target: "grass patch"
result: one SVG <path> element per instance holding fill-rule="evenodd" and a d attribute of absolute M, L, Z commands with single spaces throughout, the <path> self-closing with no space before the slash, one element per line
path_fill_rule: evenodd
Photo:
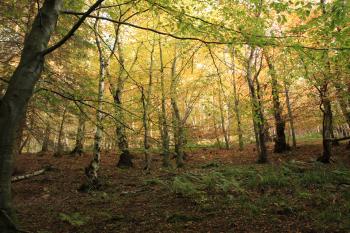
<path fill-rule="evenodd" d="M 214 161 L 215 162 L 212 162 L 202 165 L 201 168 L 206 169 L 212 168 L 216 168 L 220 167 L 220 164 L 219 163 Z"/>
<path fill-rule="evenodd" d="M 144 182 L 145 185 L 151 185 L 149 186 L 158 185 L 164 185 L 164 181 L 163 181 L 158 178 L 151 178 L 149 179 L 145 179 Z"/>
<path fill-rule="evenodd" d="M 183 176 L 178 176 L 177 178 L 176 176 L 170 186 L 170 190 L 175 193 L 184 197 L 197 197 L 202 193 L 198 188 L 198 186 L 187 177 Z"/>
<path fill-rule="evenodd" d="M 194 216 L 185 215 L 185 214 L 176 213 L 174 214 L 173 214 L 167 218 L 167 222 L 170 223 L 188 222 L 190 221 L 194 222 L 195 221 L 200 221 L 201 219 L 200 217 Z"/>
<path fill-rule="evenodd" d="M 310 222 L 312 228 L 330 232 L 330 229 L 340 229 L 345 232 L 350 231 L 350 185 L 350 172 L 348 168 L 323 165 L 316 163 L 305 163 L 294 161 L 277 166 L 273 165 L 237 166 L 212 166 L 210 163 L 203 166 L 201 170 L 195 174 L 191 173 L 186 173 L 176 176 L 170 181 L 164 183 L 172 192 L 185 198 L 200 200 L 202 206 L 207 209 L 218 208 L 223 210 L 227 208 L 237 211 L 252 219 L 252 220 L 258 216 L 268 216 L 278 222 L 281 216 L 290 217 L 297 219 L 305 219 Z"/>
<path fill-rule="evenodd" d="M 68 214 L 64 213 L 59 213 L 59 218 L 60 220 L 68 223 L 73 226 L 81 226 L 86 224 L 90 218 L 86 216 L 81 215 L 79 212 L 76 212 Z"/>

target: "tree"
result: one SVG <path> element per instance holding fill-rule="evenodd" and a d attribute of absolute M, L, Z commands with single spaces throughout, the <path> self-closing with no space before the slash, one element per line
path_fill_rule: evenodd
<path fill-rule="evenodd" d="M 53 46 L 48 47 L 48 44 L 56 25 L 62 2 L 61 0 L 46 0 L 35 19 L 33 23 L 30 31 L 25 39 L 20 61 L 11 78 L 5 94 L 1 100 L 0 105 L 0 190 L 0 207 L 1 211 L 0 226 L 4 233 L 17 231 L 17 219 L 12 205 L 11 194 L 11 178 L 13 163 L 13 149 L 17 131 L 25 113 L 30 97 L 32 96 L 34 87 L 41 75 L 44 63 L 45 56 L 59 47 L 69 39 L 82 23 L 86 17 L 82 17 L 73 27 L 69 34 Z M 89 14 L 104 0 L 99 0 L 86 12 Z"/>
<path fill-rule="evenodd" d="M 178 75 L 176 70 L 177 62 L 177 55 L 176 51 L 178 47 L 175 43 L 175 53 L 172 64 L 171 69 L 171 78 L 170 93 L 170 97 L 172 109 L 172 117 L 174 145 L 175 145 L 176 161 L 177 167 L 183 167 L 184 165 L 184 147 L 183 149 L 184 143 L 184 131 L 183 122 L 180 115 L 180 111 L 177 102 L 177 85 L 179 78 L 180 73 Z"/>
<path fill-rule="evenodd" d="M 262 60 L 260 63 L 260 67 L 253 76 L 253 62 L 257 52 L 256 48 L 250 48 L 250 52 L 248 60 L 247 69 L 246 79 L 248 84 L 251 101 L 253 121 L 256 142 L 258 154 L 258 163 L 266 163 L 267 161 L 266 135 L 265 128 L 265 120 L 264 118 L 260 95 L 259 84 L 258 78 L 261 70 L 262 64 Z"/>
<path fill-rule="evenodd" d="M 78 155 L 80 156 L 83 154 L 84 150 L 84 141 L 85 133 L 86 117 L 84 112 L 80 109 L 79 110 L 78 121 L 75 145 L 74 149 L 69 153 L 74 156 Z M 81 106 L 80 108 L 82 108 Z"/>
<path fill-rule="evenodd" d="M 113 96 L 115 105 L 116 117 L 118 120 L 116 123 L 116 129 L 117 143 L 118 147 L 121 152 L 117 166 L 120 167 L 133 167 L 132 158 L 129 151 L 129 147 L 128 140 L 126 134 L 126 130 L 124 116 L 124 111 L 122 99 L 123 91 L 125 83 L 128 77 L 127 71 L 125 67 L 125 61 L 121 43 L 120 38 L 120 32 L 121 26 L 119 23 L 116 27 L 116 41 L 118 56 L 119 69 L 117 75 L 117 82 Z M 135 63 L 137 58 L 137 53 L 135 56 Z"/>
<path fill-rule="evenodd" d="M 65 136 L 64 129 L 64 125 L 67 118 L 67 107 L 65 106 L 63 110 L 62 116 L 61 119 L 59 126 L 57 143 L 56 150 L 54 156 L 58 157 L 62 156 L 65 151 L 65 145 L 63 141 Z"/>
<path fill-rule="evenodd" d="M 282 153 L 287 150 L 289 146 L 288 146 L 286 142 L 285 129 L 285 121 L 282 115 L 282 110 L 279 95 L 279 86 L 276 72 L 275 67 L 272 62 L 270 56 L 266 50 L 264 54 L 264 55 L 269 68 L 269 73 L 271 77 L 271 87 L 272 91 L 273 107 L 275 122 L 276 135 L 274 148 L 274 152 L 278 153 Z"/>
<path fill-rule="evenodd" d="M 244 146 L 242 129 L 241 120 L 241 113 L 239 107 L 239 103 L 240 103 L 238 94 L 237 89 L 237 84 L 235 72 L 235 50 L 233 46 L 230 55 L 231 55 L 232 63 L 231 61 L 232 71 L 232 78 L 233 94 L 233 98 L 234 110 L 236 118 L 237 130 L 239 145 L 239 150 L 243 150 L 243 146 Z"/>
<path fill-rule="evenodd" d="M 150 147 L 150 144 L 149 139 L 150 141 L 149 129 L 150 125 L 149 114 L 151 103 L 151 97 L 153 82 L 153 69 L 154 57 L 155 43 L 155 39 L 153 39 L 152 48 L 151 47 L 150 57 L 149 72 L 148 87 L 146 93 L 145 92 L 144 87 L 141 87 L 141 99 L 143 110 L 143 117 L 142 117 L 144 132 L 144 145 L 145 163 L 145 167 L 144 169 L 148 172 L 150 171 L 151 167 L 151 156 L 149 151 Z"/>
<path fill-rule="evenodd" d="M 95 40 L 99 56 L 99 75 L 97 104 L 96 115 L 96 129 L 94 139 L 93 153 L 93 157 L 88 167 L 85 168 L 85 172 L 87 179 L 86 183 L 83 184 L 80 190 L 87 192 L 100 188 L 100 183 L 98 173 L 100 166 L 103 130 L 103 120 L 104 114 L 102 112 L 105 88 L 106 67 L 108 67 L 109 61 L 110 56 L 106 59 L 103 52 L 99 35 L 98 30 L 99 32 L 99 21 L 100 20 L 96 19 L 94 24 Z"/>
<path fill-rule="evenodd" d="M 170 154 L 169 144 L 170 140 L 169 135 L 168 124 L 166 110 L 166 96 L 165 92 L 164 75 L 164 71 L 163 52 L 161 43 L 161 39 L 159 39 L 159 45 L 160 77 L 161 101 L 160 122 L 160 132 L 162 144 L 163 165 L 165 167 L 169 167 L 170 165 L 169 152 Z"/>

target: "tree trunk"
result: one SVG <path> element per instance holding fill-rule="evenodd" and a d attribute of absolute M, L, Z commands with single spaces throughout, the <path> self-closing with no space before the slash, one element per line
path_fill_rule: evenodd
<path fill-rule="evenodd" d="M 25 138 L 23 141 L 20 145 L 18 153 L 19 155 L 22 154 L 24 147 L 28 144 L 30 144 L 27 142 L 30 142 L 30 135 L 28 132 L 28 136 L 27 134 Z"/>
<path fill-rule="evenodd" d="M 160 66 L 160 78 L 161 98 L 161 108 L 160 119 L 161 125 L 160 127 L 162 144 L 163 164 L 164 167 L 169 167 L 170 165 L 169 152 L 169 144 L 170 140 L 169 136 L 167 120 L 166 109 L 165 85 L 164 82 L 164 72 L 163 55 L 162 51 L 161 40 L 159 40 L 159 46 Z"/>
<path fill-rule="evenodd" d="M 26 111 L 23 117 L 19 127 L 16 133 L 16 144 L 15 148 L 14 153 L 15 156 L 20 155 L 22 153 L 22 149 L 23 149 L 25 145 L 22 143 L 23 139 L 24 131 L 26 127 L 27 129 L 27 114 Z M 30 136 L 26 137 L 28 139 L 29 137 Z M 23 144 L 23 148 L 22 146 Z"/>
<path fill-rule="evenodd" d="M 221 91 L 223 92 L 223 86 L 220 77 L 219 88 L 219 107 L 220 113 L 221 127 L 224 137 L 225 144 L 225 148 L 228 149 L 230 148 L 229 142 L 228 133 L 227 134 L 228 129 L 226 129 L 225 122 L 224 110 L 223 107 Z"/>
<path fill-rule="evenodd" d="M 78 155 L 80 156 L 82 155 L 84 151 L 83 148 L 85 133 L 85 124 L 86 120 L 85 116 L 83 112 L 80 112 L 79 116 L 77 132 L 76 136 L 76 140 L 74 149 L 72 150 L 70 154 L 74 156 Z"/>
<path fill-rule="evenodd" d="M 349 98 L 348 96 L 350 93 L 345 93 L 345 92 L 342 87 L 342 84 L 336 81 L 334 83 L 335 89 L 336 87 L 337 99 L 338 100 L 340 107 L 341 111 L 350 129 L 350 111 L 347 110 L 349 106 L 348 105 L 346 99 Z"/>
<path fill-rule="evenodd" d="M 47 124 L 45 128 L 43 142 L 42 141 L 42 146 L 41 153 L 47 153 L 49 150 L 50 143 L 51 127 L 49 122 L 47 122 Z"/>
<path fill-rule="evenodd" d="M 262 99 L 259 81 L 260 80 L 256 79 L 257 92 L 256 113 L 258 117 L 257 120 L 257 124 L 259 140 L 260 154 L 258 161 L 258 163 L 266 163 L 267 161 L 267 151 L 266 142 L 270 137 L 268 129 L 269 129 L 267 122 L 266 122 L 264 117 Z"/>
<path fill-rule="evenodd" d="M 337 98 L 343 115 L 349 128 L 350 128 L 350 111 L 348 111 L 348 107 L 350 106 L 350 96 L 349 98 L 350 90 L 350 86 L 349 84 L 348 93 L 343 93 L 346 91 L 343 91 L 339 84 L 340 83 L 335 83 L 335 85 L 337 93 Z M 349 140 L 347 148 L 349 148 L 350 150 L 350 142 Z M 349 99 L 349 101 L 346 100 Z"/>
<path fill-rule="evenodd" d="M 3 233 L 16 232 L 17 219 L 12 205 L 11 192 L 11 179 L 13 164 L 13 150 L 17 131 L 25 113 L 29 99 L 32 95 L 34 87 L 40 76 L 43 68 L 44 60 L 44 55 L 41 53 L 47 48 L 51 35 L 54 30 L 58 17 L 62 0 L 46 0 L 35 19 L 33 23 L 32 28 L 25 39 L 24 46 L 21 56 L 20 62 L 13 74 L 11 78 L 6 92 L 0 103 L 0 194 L 0 228 Z"/>
<path fill-rule="evenodd" d="M 319 88 L 320 96 L 321 101 L 323 109 L 321 108 L 322 113 L 323 111 L 322 131 L 323 151 L 322 155 L 318 160 L 324 163 L 330 163 L 330 159 L 332 155 L 332 136 L 333 132 L 332 117 L 331 101 L 329 97 L 329 93 L 328 86 L 329 82 L 331 79 L 331 68 L 329 56 L 328 51 L 323 51 L 323 57 L 325 61 L 326 73 L 322 86 Z M 326 9 L 326 0 L 321 0 L 320 3 L 323 11 L 323 15 L 327 14 Z"/>
<path fill-rule="evenodd" d="M 232 62 L 232 76 L 233 94 L 234 106 L 234 110 L 236 117 L 237 130 L 239 145 L 239 150 L 242 151 L 244 146 L 242 129 L 241 122 L 241 118 L 239 106 L 240 105 L 239 101 L 239 97 L 237 91 L 237 86 L 235 72 L 235 51 L 233 47 L 232 49 L 232 54 L 231 52 Z"/>
<path fill-rule="evenodd" d="M 116 115 L 116 119 L 119 119 L 116 123 L 116 130 L 118 149 L 121 151 L 119 160 L 116 167 L 132 167 L 133 165 L 132 159 L 131 155 L 129 151 L 128 140 L 127 141 L 125 122 L 124 118 L 122 98 L 122 94 L 127 76 L 125 68 L 124 56 L 123 55 L 122 46 L 119 37 L 119 33 L 120 25 L 118 25 L 116 29 L 116 35 L 117 45 L 119 64 L 119 69 L 117 77 L 117 84 L 116 89 L 114 95 L 114 99 Z"/>
<path fill-rule="evenodd" d="M 271 78 L 272 100 L 273 98 L 273 109 L 275 121 L 276 138 L 274 140 L 275 144 L 274 145 L 274 152 L 277 153 L 282 153 L 287 150 L 288 150 L 288 146 L 286 142 L 285 129 L 285 121 L 282 116 L 282 110 L 279 97 L 279 89 L 277 77 L 275 68 L 270 59 L 269 55 L 266 51 L 264 55 L 268 65 Z"/>
<path fill-rule="evenodd" d="M 145 164 L 144 169 L 148 172 L 150 171 L 151 161 L 151 157 L 149 151 L 150 146 L 149 141 L 149 131 L 148 112 L 148 104 L 145 96 L 143 87 L 142 86 L 141 95 L 141 99 L 143 110 L 143 117 L 142 117 L 144 132 L 144 146 Z"/>
<path fill-rule="evenodd" d="M 250 95 L 252 108 L 253 118 L 253 124 L 254 126 L 256 139 L 258 155 L 258 163 L 266 163 L 267 161 L 267 151 L 265 137 L 265 133 L 264 120 L 263 113 L 261 107 L 261 102 L 259 99 L 259 93 L 258 95 L 259 90 L 256 90 L 254 83 L 253 75 L 252 72 L 253 64 L 255 53 L 255 48 L 251 48 L 249 57 L 248 62 L 246 79 L 247 79 Z"/>
<path fill-rule="evenodd" d="M 65 147 L 63 142 L 64 132 L 64 125 L 66 118 L 67 107 L 65 107 L 63 111 L 62 119 L 60 125 L 59 131 L 57 144 L 56 151 L 54 155 L 55 157 L 59 157 L 62 156 L 65 150 Z"/>
<path fill-rule="evenodd" d="M 213 112 L 212 116 L 213 122 L 214 134 L 216 141 L 216 143 L 219 149 L 222 149 L 220 138 L 218 132 L 217 124 L 215 115 Z M 213 94 L 213 106 L 214 104 L 214 92 Z"/>
<path fill-rule="evenodd" d="M 176 160 L 177 167 L 183 167 L 184 165 L 184 152 L 183 148 L 184 144 L 184 132 L 183 127 L 181 121 L 179 110 L 177 105 L 177 101 L 175 99 L 171 99 L 171 102 L 173 110 L 173 121 L 175 146 Z"/>
<path fill-rule="evenodd" d="M 286 102 L 288 113 L 288 115 L 290 126 L 292 137 L 292 146 L 295 150 L 296 146 L 296 137 L 294 125 L 294 118 L 290 102 L 289 92 L 286 81 L 284 81 L 284 87 Z"/>
<path fill-rule="evenodd" d="M 102 114 L 103 101 L 105 86 L 106 63 L 100 43 L 99 35 L 97 34 L 98 30 L 98 20 L 96 20 L 94 25 L 95 33 L 95 39 L 98 50 L 99 56 L 99 61 L 100 65 L 99 76 L 98 99 L 96 117 L 96 128 L 94 140 L 93 157 L 88 167 L 85 168 L 85 172 L 87 179 L 86 183 L 85 183 L 80 187 L 80 191 L 87 192 L 94 190 L 99 189 L 100 185 L 99 176 L 98 178 L 98 173 L 100 166 L 101 153 L 102 139 L 103 125 L 102 127 L 103 112 Z"/>
<path fill-rule="evenodd" d="M 177 84 L 178 78 L 176 72 L 177 57 L 176 50 L 176 46 L 175 48 L 175 54 L 174 59 L 172 65 L 171 80 L 171 84 L 170 91 L 173 120 L 174 141 L 175 146 L 176 160 L 177 167 L 183 167 L 184 165 L 184 153 L 183 149 L 184 141 L 184 132 L 179 110 L 177 103 L 176 97 L 177 93 Z"/>
<path fill-rule="evenodd" d="M 330 159 L 332 154 L 332 129 L 333 131 L 332 122 L 332 114 L 331 103 L 328 97 L 329 96 L 324 96 L 322 100 L 323 112 L 323 125 L 322 123 L 323 128 L 322 132 L 323 150 L 322 156 L 318 159 L 321 162 L 326 163 L 330 163 Z"/>
<path fill-rule="evenodd" d="M 146 95 L 145 95 L 143 86 L 142 88 L 141 86 L 141 98 L 143 109 L 143 117 L 144 137 L 144 147 L 145 161 L 145 165 L 144 169 L 148 172 L 150 171 L 151 167 L 151 162 L 152 158 L 150 152 L 149 153 L 150 143 L 149 144 L 150 135 L 149 112 L 151 103 L 150 99 L 152 91 L 153 77 L 153 62 L 154 62 L 153 58 L 155 45 L 155 41 L 153 41 L 152 50 L 151 49 L 150 59 L 149 74 L 149 78 L 148 87 Z"/>

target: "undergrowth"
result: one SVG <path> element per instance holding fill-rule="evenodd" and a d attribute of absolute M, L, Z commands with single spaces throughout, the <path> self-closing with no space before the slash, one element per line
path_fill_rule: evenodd
<path fill-rule="evenodd" d="M 154 185 L 161 185 L 180 198 L 186 198 L 194 201 L 205 209 L 211 206 L 213 208 L 230 209 L 253 219 L 266 215 L 270 216 L 272 222 L 278 222 L 281 216 L 293 218 L 299 221 L 307 221 L 312 223 L 311 228 L 320 232 L 329 232 L 329 229 L 338 229 L 345 232 L 350 231 L 350 172 L 348 168 L 342 167 L 333 167 L 315 163 L 306 163 L 291 161 L 278 166 L 272 165 L 238 166 L 224 166 L 216 163 L 203 166 L 197 172 L 187 172 L 176 176 L 170 180 L 160 180 L 146 181 L 146 183 Z"/>

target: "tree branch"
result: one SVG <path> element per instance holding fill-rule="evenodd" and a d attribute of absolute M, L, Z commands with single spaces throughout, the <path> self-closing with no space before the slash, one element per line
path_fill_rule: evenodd
<path fill-rule="evenodd" d="M 98 0 L 84 13 L 82 13 L 82 16 L 75 24 L 71 29 L 62 39 L 52 46 L 43 51 L 42 54 L 44 56 L 52 52 L 60 47 L 68 40 L 73 36 L 76 31 L 81 25 L 88 16 L 105 0 Z"/>
<path fill-rule="evenodd" d="M 91 15 L 86 15 L 86 11 L 85 13 L 81 12 L 70 11 L 66 10 L 67 11 L 61 11 L 63 14 L 80 16 L 104 20 L 114 23 L 128 26 L 136 28 L 142 30 L 150 31 L 158 34 L 171 37 L 175 39 L 182 40 L 187 40 L 198 41 L 203 43 L 206 44 L 229 45 L 233 43 L 234 42 L 226 41 L 208 41 L 200 38 L 194 37 L 184 37 L 175 35 L 171 33 L 166 32 L 157 30 L 152 28 L 145 27 L 130 23 L 113 19 L 106 17 L 99 17 Z M 322 47 L 315 47 L 299 45 L 300 44 L 292 45 L 283 45 L 275 43 L 265 43 L 265 44 L 260 46 L 260 47 L 267 46 L 274 46 L 279 47 L 277 46 L 288 48 L 297 48 L 313 50 L 319 51 L 336 50 L 350 50 L 350 47 L 330 47 L 326 48 Z M 250 43 L 246 42 L 242 41 L 241 44 L 248 44 Z"/>
<path fill-rule="evenodd" d="M 0 77 L 0 80 L 6 83 L 10 83 L 9 82 L 5 77 Z"/>

